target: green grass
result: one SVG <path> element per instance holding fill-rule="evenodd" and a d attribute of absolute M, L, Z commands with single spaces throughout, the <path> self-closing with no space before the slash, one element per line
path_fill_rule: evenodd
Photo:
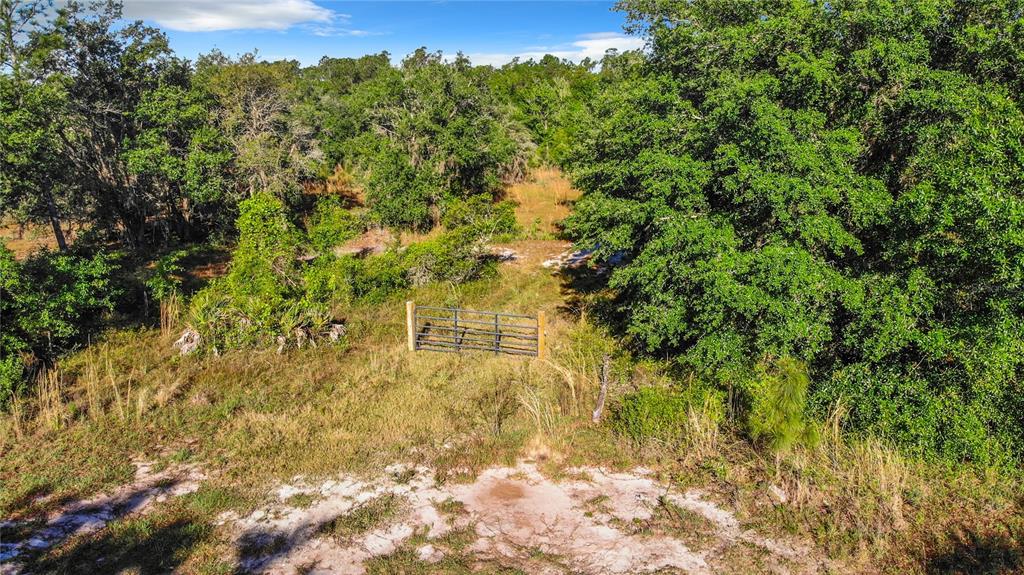
<path fill-rule="evenodd" d="M 255 509 L 272 485 L 298 477 L 333 477 L 340 473 L 378 474 L 395 461 L 433 467 L 438 482 L 470 480 L 489 465 L 510 463 L 528 453 L 546 473 L 557 475 L 573 465 L 603 465 L 615 468 L 646 465 L 680 488 L 699 486 L 737 511 L 745 526 L 771 535 L 803 537 L 848 571 L 920 572 L 936 556 L 946 572 L 984 572 L 984 563 L 1018 568 L 1023 538 L 1021 478 L 1002 472 L 967 466 L 953 469 L 907 458 L 876 442 L 850 439 L 823 423 L 819 445 L 795 449 L 779 461 L 763 455 L 727 423 L 719 427 L 694 416 L 683 441 L 640 446 L 589 420 L 603 353 L 617 355 L 611 402 L 637 387 L 663 384 L 671 370 L 663 362 L 630 360 L 605 331 L 567 310 L 561 280 L 540 267 L 502 266 L 496 277 L 460 286 L 431 285 L 377 304 L 347 309 L 348 343 L 342 349 L 326 346 L 277 353 L 273 350 L 228 352 L 220 356 L 178 358 L 171 346 L 175 334 L 155 330 L 115 331 L 62 362 L 59 396 L 28 399 L 0 419 L 0 516 L 15 519 L 38 517 L 64 503 L 131 480 L 133 459 L 148 453 L 162 465 L 198 465 L 210 476 L 201 489 L 151 517 L 123 521 L 87 540 L 74 541 L 39 560 L 54 571 L 81 559 L 109 555 L 110 565 L 164 568 L 154 555 L 158 551 L 183 572 L 230 572 L 237 552 L 213 522 L 222 511 Z M 404 299 L 421 303 L 531 313 L 543 308 L 549 315 L 550 361 L 468 354 L 408 353 L 404 338 Z M 369 572 L 448 573 L 517 568 L 483 563 L 465 553 L 456 535 L 435 543 L 452 554 L 439 565 L 423 565 L 409 549 L 371 562 Z M 667 507 L 650 528 L 683 531 L 701 526 L 695 518 Z M 373 522 L 366 518 L 335 520 L 343 535 Z M 787 504 L 775 504 L 766 494 L 772 484 L 792 494 Z M 458 504 L 439 502 L 442 513 L 455 517 L 465 512 Z M 413 476 L 401 473 L 392 480 L 409 482 Z"/>
<path fill-rule="evenodd" d="M 294 508 L 303 509 L 307 508 L 323 498 L 319 494 L 304 493 L 297 493 L 285 499 L 284 502 L 287 506 Z"/>
<path fill-rule="evenodd" d="M 453 498 L 449 498 L 442 501 L 433 502 L 437 511 L 449 517 L 458 517 L 466 514 L 467 511 L 464 503 Z"/>
<path fill-rule="evenodd" d="M 321 525 L 318 530 L 319 533 L 329 535 L 337 539 L 344 541 L 388 525 L 396 520 L 402 512 L 406 502 L 403 498 L 392 493 L 388 493 L 370 499 L 355 506 L 347 512 Z"/>

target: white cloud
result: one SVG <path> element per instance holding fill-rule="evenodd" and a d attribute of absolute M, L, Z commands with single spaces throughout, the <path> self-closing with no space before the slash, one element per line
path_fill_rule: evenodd
<path fill-rule="evenodd" d="M 604 32 L 580 35 L 577 40 L 569 44 L 549 47 L 531 47 L 521 52 L 515 53 L 471 53 L 466 55 L 474 64 L 499 66 L 509 62 L 516 57 L 522 60 L 532 59 L 538 60 L 547 54 L 577 62 L 589 57 L 593 60 L 600 60 L 607 50 L 615 49 L 621 52 L 643 48 L 644 44 L 644 39 L 615 32 Z"/>
<path fill-rule="evenodd" d="M 382 35 L 384 33 L 332 25 L 312 25 L 307 28 L 312 35 L 323 37 L 364 37 Z"/>
<path fill-rule="evenodd" d="M 153 21 L 165 28 L 181 31 L 196 32 L 222 31 L 240 29 L 257 29 L 284 30 L 297 24 L 310 23 L 329 24 L 340 19 L 344 20 L 349 17 L 318 5 L 310 0 L 125 0 L 123 9 L 125 18 Z"/>
<path fill-rule="evenodd" d="M 596 60 L 601 58 L 607 50 L 614 49 L 621 51 L 640 49 L 644 46 L 644 39 L 619 33 L 610 32 L 608 33 L 597 33 L 584 35 L 580 39 L 572 44 L 579 49 L 579 59 L 589 57 Z"/>

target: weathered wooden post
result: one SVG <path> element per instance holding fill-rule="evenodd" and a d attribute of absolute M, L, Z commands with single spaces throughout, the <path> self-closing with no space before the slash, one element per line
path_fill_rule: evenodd
<path fill-rule="evenodd" d="M 546 316 L 544 311 L 538 311 L 537 318 L 537 356 L 542 359 L 546 357 Z"/>
<path fill-rule="evenodd" d="M 414 302 L 410 300 L 406 302 L 407 343 L 409 351 L 415 351 L 415 319 L 414 321 L 415 307 Z"/>
<path fill-rule="evenodd" d="M 494 317 L 494 351 L 496 355 L 500 352 L 501 344 L 500 327 L 499 318 L 499 314 L 495 312 Z"/>
<path fill-rule="evenodd" d="M 594 410 L 592 416 L 592 421 L 596 423 L 601 420 L 606 399 L 608 383 L 609 369 L 609 357 L 607 354 L 603 356 L 603 360 L 600 377 L 601 382 L 599 396 Z"/>

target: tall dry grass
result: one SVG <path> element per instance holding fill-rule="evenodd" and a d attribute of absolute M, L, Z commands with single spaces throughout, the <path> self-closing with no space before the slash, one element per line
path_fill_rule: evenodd
<path fill-rule="evenodd" d="M 906 503 L 905 495 L 911 487 L 923 487 L 926 482 L 919 463 L 904 456 L 896 449 L 872 438 L 858 439 L 847 437 L 842 430 L 846 411 L 842 404 L 835 404 L 824 422 L 820 424 L 820 440 L 814 445 L 796 451 L 788 461 L 790 471 L 787 475 L 788 491 L 792 492 L 794 505 L 822 505 L 822 497 L 838 496 L 858 511 L 857 515 L 863 518 L 871 518 L 875 529 L 885 532 L 903 529 L 906 525 L 904 513 Z"/>
<path fill-rule="evenodd" d="M 182 296 L 176 292 L 172 292 L 169 296 L 160 301 L 160 331 L 162 336 L 167 336 L 174 335 L 182 326 L 180 321 L 185 307 L 182 300 Z"/>
<path fill-rule="evenodd" d="M 530 239 L 548 239 L 558 232 L 558 223 L 570 214 L 572 202 L 579 198 L 579 192 L 572 187 L 571 183 L 558 168 L 542 168 L 533 172 L 529 178 L 509 187 L 506 193 L 508 197 L 517 203 L 516 211 L 517 219 L 523 226 Z"/>

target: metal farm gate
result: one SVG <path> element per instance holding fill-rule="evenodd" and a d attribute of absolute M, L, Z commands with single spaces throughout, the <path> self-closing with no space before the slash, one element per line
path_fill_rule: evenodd
<path fill-rule="evenodd" d="M 516 355 L 543 357 L 545 348 L 545 315 L 540 311 L 536 316 L 454 308 L 418 306 L 409 300 L 406 304 L 408 346 L 410 351 L 422 350 L 448 352 L 460 352 L 464 350 L 473 350 Z"/>

